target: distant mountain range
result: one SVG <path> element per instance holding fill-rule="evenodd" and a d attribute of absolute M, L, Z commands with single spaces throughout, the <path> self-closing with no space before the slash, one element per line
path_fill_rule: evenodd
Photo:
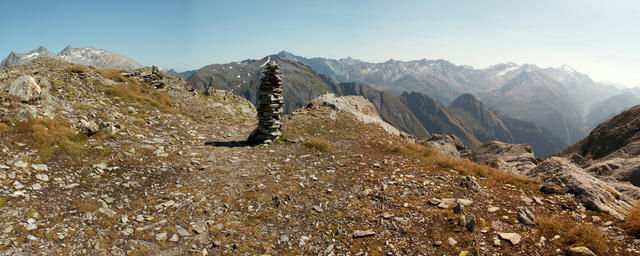
<path fill-rule="evenodd" d="M 467 93 L 473 94 L 488 106 L 501 112 L 508 116 L 538 124 L 547 129 L 562 140 L 564 144 L 571 144 L 582 138 L 600 122 L 630 107 L 640 103 L 640 88 L 624 88 L 608 83 L 599 83 L 567 66 L 555 68 L 543 68 L 529 64 L 519 65 L 512 63 L 499 64 L 483 69 L 477 69 L 467 66 L 459 66 L 444 60 L 387 61 L 382 63 L 371 63 L 349 58 L 342 59 L 306 58 L 282 51 L 278 55 L 291 60 L 295 60 L 310 66 L 316 71 L 339 82 L 354 82 L 367 84 L 377 89 L 384 90 L 396 95 L 401 95 L 405 92 L 420 92 L 439 102 L 450 103 L 460 95 Z M 605 110 L 596 106 L 606 106 Z"/>
<path fill-rule="evenodd" d="M 362 83 L 338 82 L 331 78 L 317 73 L 310 67 L 290 58 L 285 58 L 280 55 L 271 55 L 259 60 L 249 60 L 224 64 L 208 65 L 196 71 L 188 80 L 193 88 L 202 89 L 210 87 L 227 90 L 243 96 L 255 104 L 257 100 L 256 92 L 259 85 L 261 66 L 268 61 L 274 61 L 279 65 L 283 75 L 283 84 L 285 103 L 285 112 L 289 113 L 304 105 L 312 99 L 329 92 L 339 95 L 361 95 L 373 103 L 383 120 L 403 131 L 414 135 L 418 138 L 425 138 L 431 133 L 440 133 L 457 135 L 467 146 L 474 147 L 491 140 L 498 140 L 509 143 L 529 143 L 539 156 L 546 156 L 563 149 L 567 145 L 546 129 L 540 127 L 533 123 L 507 117 L 496 111 L 485 106 L 470 94 L 461 95 L 448 107 L 420 92 L 405 93 L 398 96 Z"/>
<path fill-rule="evenodd" d="M 176 77 L 181 78 L 185 80 L 187 80 L 197 71 L 195 70 L 189 70 L 181 72 L 175 71 L 174 69 L 170 69 L 165 71 L 163 72 L 165 72 Z"/>
<path fill-rule="evenodd" d="M 56 55 L 50 52 L 42 46 L 25 54 L 12 52 L 0 62 L 0 68 L 11 66 L 24 64 L 36 58 L 45 57 L 64 60 L 72 63 L 101 68 L 113 68 L 134 69 L 144 67 L 130 58 L 105 50 L 97 49 L 90 47 L 75 48 L 68 46 Z"/>

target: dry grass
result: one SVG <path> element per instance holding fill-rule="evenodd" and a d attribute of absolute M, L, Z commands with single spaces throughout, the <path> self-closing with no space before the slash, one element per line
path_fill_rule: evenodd
<path fill-rule="evenodd" d="M 82 73 L 86 73 L 87 71 L 87 67 L 81 65 L 73 64 L 68 66 L 65 69 L 66 71 L 80 74 Z"/>
<path fill-rule="evenodd" d="M 122 75 L 122 73 L 125 70 L 113 68 L 104 68 L 102 69 L 96 69 L 96 70 L 101 76 L 109 79 L 119 83 L 127 83 L 140 84 L 138 81 L 128 78 Z"/>
<path fill-rule="evenodd" d="M 456 170 L 464 174 L 473 176 L 490 178 L 501 183 L 506 183 L 536 190 L 539 181 L 528 177 L 505 171 L 492 168 L 485 165 L 481 165 L 465 159 L 457 159 L 441 153 L 430 147 L 417 144 L 406 144 L 399 147 L 394 147 L 387 150 L 389 152 L 398 152 L 415 156 L 422 160 L 423 162 L 431 165 L 434 164 L 442 168 Z"/>
<path fill-rule="evenodd" d="M 1 134 L 5 131 L 9 129 L 9 126 L 8 125 L 4 123 L 0 123 L 0 134 Z"/>
<path fill-rule="evenodd" d="M 116 85 L 106 85 L 105 93 L 110 96 L 119 98 L 124 100 L 137 102 L 154 107 L 165 113 L 175 113 L 178 111 L 171 106 L 171 100 L 167 94 L 163 91 L 156 90 L 147 85 L 139 84 L 140 85 L 132 84 L 120 84 Z"/>
<path fill-rule="evenodd" d="M 634 206 L 628 215 L 627 215 L 623 224 L 623 226 L 627 233 L 636 237 L 640 237 L 640 202 L 639 202 L 634 205 Z"/>
<path fill-rule="evenodd" d="M 568 222 L 567 220 L 553 217 L 541 217 L 537 219 L 538 228 L 543 236 L 552 237 L 556 235 L 560 235 L 560 239 L 558 241 L 565 246 L 584 246 L 590 249 L 599 255 L 604 255 L 608 252 L 608 248 L 612 248 L 612 243 L 605 238 L 597 227 L 591 224 L 583 223 Z"/>
<path fill-rule="evenodd" d="M 77 134 L 75 130 L 71 128 L 69 122 L 63 119 L 49 119 L 40 118 L 31 121 L 20 123 L 15 127 L 19 135 L 19 139 L 27 144 L 38 148 L 41 161 L 46 161 L 57 152 L 61 150 L 68 153 L 78 154 L 82 152 L 84 148 L 84 143 L 86 140 L 86 136 Z"/>
<path fill-rule="evenodd" d="M 315 137 L 307 137 L 309 138 L 305 138 L 304 145 L 318 150 L 324 152 L 330 152 L 332 148 L 330 142 L 327 141 L 321 138 Z"/>

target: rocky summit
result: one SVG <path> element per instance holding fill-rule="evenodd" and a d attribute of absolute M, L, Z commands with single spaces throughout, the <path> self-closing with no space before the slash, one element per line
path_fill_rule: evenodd
<path fill-rule="evenodd" d="M 531 178 L 509 170 L 500 170 L 464 159 L 473 155 L 453 137 L 435 136 L 430 142 L 452 152 L 455 158 L 423 144 L 385 123 L 370 102 L 359 96 L 339 97 L 327 94 L 281 117 L 281 137 L 267 145 L 253 145 L 246 140 L 259 123 L 258 112 L 250 102 L 225 90 L 193 90 L 186 81 L 150 68 L 126 70 L 89 67 L 49 58 L 37 58 L 27 63 L 0 69 L 0 255 L 407 255 L 638 255 L 640 243 L 622 229 L 627 224 L 612 211 L 623 212 L 616 202 L 625 202 L 627 196 L 595 176 L 576 178 L 578 172 L 560 165 L 582 168 L 564 158 L 548 158 L 530 170 Z M 531 147 L 496 145 L 475 152 L 476 157 L 508 152 L 504 159 L 531 159 Z M 585 158 L 597 156 L 579 153 Z"/>

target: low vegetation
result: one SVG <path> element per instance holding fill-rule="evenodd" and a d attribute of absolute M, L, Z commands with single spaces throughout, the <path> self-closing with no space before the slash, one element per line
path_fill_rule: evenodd
<path fill-rule="evenodd" d="M 315 137 L 309 137 L 305 139 L 304 144 L 304 145 L 318 150 L 324 152 L 330 152 L 331 150 L 331 146 L 329 142 L 323 139 Z"/>
<path fill-rule="evenodd" d="M 506 183 L 534 189 L 538 186 L 538 181 L 531 178 L 506 171 L 495 169 L 485 165 L 480 165 L 465 159 L 458 159 L 445 155 L 430 147 L 423 146 L 418 144 L 405 144 L 405 145 L 388 149 L 389 152 L 398 152 L 415 156 L 421 159 L 425 163 L 430 165 L 434 164 L 442 168 L 449 169 L 453 169 L 467 175 L 471 175 L 479 177 L 484 177 L 493 179 L 502 183 Z"/>
<path fill-rule="evenodd" d="M 140 83 L 132 79 L 130 79 L 122 75 L 122 72 L 125 70 L 113 68 L 104 68 L 102 69 L 96 69 L 96 73 L 97 71 L 101 76 L 109 79 L 119 83 L 131 83 L 138 84 Z"/>
<path fill-rule="evenodd" d="M 105 85 L 104 84 L 105 92 L 108 96 L 114 97 L 118 97 L 122 100 L 137 102 L 146 105 L 152 106 L 165 113 L 176 113 L 177 111 L 171 105 L 171 99 L 165 92 L 153 89 L 151 86 L 144 84 L 133 84 L 129 83 L 127 84 Z"/>
<path fill-rule="evenodd" d="M 65 69 L 66 71 L 80 74 L 88 72 L 87 71 L 87 67 L 81 65 L 74 64 L 67 66 Z"/>
<path fill-rule="evenodd" d="M 636 237 L 640 237 L 640 202 L 636 203 L 630 212 L 626 217 L 623 226 L 627 233 L 631 235 Z"/>
<path fill-rule="evenodd" d="M 608 241 L 603 235 L 598 228 L 591 224 L 570 222 L 564 219 L 553 217 L 541 217 L 537 219 L 538 228 L 543 236 L 551 238 L 556 235 L 560 235 L 558 242 L 565 246 L 584 246 L 592 250 L 598 255 L 605 255 L 612 246 L 612 242 Z"/>
<path fill-rule="evenodd" d="M 84 144 L 87 138 L 86 135 L 79 134 L 71 127 L 69 122 L 61 118 L 53 119 L 41 118 L 29 121 L 20 123 L 14 128 L 18 134 L 18 140 L 35 147 L 39 149 L 40 161 L 46 161 L 54 154 L 59 151 L 76 154 L 81 153 L 84 148 Z"/>

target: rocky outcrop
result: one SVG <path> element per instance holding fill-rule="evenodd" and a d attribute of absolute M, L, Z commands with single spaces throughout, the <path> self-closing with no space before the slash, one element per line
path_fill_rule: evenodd
<path fill-rule="evenodd" d="M 530 146 L 526 144 L 509 144 L 497 141 L 492 141 L 477 147 L 479 148 L 474 149 L 471 155 L 471 160 L 478 163 L 485 164 L 495 168 L 522 174 L 536 167 L 537 161 Z"/>
<path fill-rule="evenodd" d="M 250 135 L 249 140 L 260 143 L 272 143 L 281 136 L 280 127 L 281 129 L 281 115 L 284 110 L 284 105 L 281 74 L 277 65 L 268 63 L 261 79 L 261 84 L 258 90 L 259 100 L 259 104 L 257 109 L 258 113 L 258 128 Z"/>
<path fill-rule="evenodd" d="M 7 93 L 11 96 L 16 97 L 21 101 L 26 102 L 34 100 L 39 98 L 42 90 L 34 78 L 28 75 L 23 75 L 8 85 L 0 85 L 0 91 Z"/>
<path fill-rule="evenodd" d="M 640 200 L 640 164 L 640 104 L 620 114 L 609 120 L 602 123 L 591 132 L 589 136 L 561 152 L 559 156 L 568 158 L 591 174 L 602 179 L 611 180 L 625 183 L 628 185 L 620 184 L 619 187 L 624 193 Z"/>
<path fill-rule="evenodd" d="M 420 144 L 431 147 L 445 154 L 458 158 L 463 157 L 467 157 L 470 153 L 469 148 L 465 147 L 461 140 L 454 135 L 434 134 L 428 139 L 417 142 Z"/>
<path fill-rule="evenodd" d="M 581 203 L 588 209 L 609 214 L 619 219 L 624 219 L 624 216 L 632 209 L 633 200 L 615 189 L 614 187 L 606 182 L 594 177 L 567 159 L 559 157 L 550 157 L 535 168 L 526 173 L 529 176 L 538 178 L 544 182 L 554 184 L 564 188 L 567 192 L 576 195 L 576 200 Z"/>
<path fill-rule="evenodd" d="M 352 114 L 359 120 L 366 123 L 373 123 L 378 125 L 384 129 L 388 133 L 400 136 L 409 137 L 411 136 L 399 130 L 388 123 L 382 120 L 372 103 L 363 97 L 361 96 L 347 96 L 337 97 L 333 94 L 326 94 L 317 98 L 310 103 L 310 105 L 322 105 L 329 106 L 335 109 L 347 112 Z"/>

